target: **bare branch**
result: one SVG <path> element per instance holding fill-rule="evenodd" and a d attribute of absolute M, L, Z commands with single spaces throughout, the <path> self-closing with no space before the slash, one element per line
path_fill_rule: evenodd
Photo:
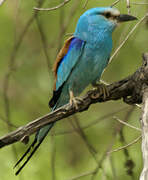
<path fill-rule="evenodd" d="M 56 10 L 60 8 L 72 0 L 64 0 L 64 2 L 63 2 L 57 6 L 50 8 L 42 8 L 34 7 L 34 10 L 43 11 L 49 11 Z"/>
<path fill-rule="evenodd" d="M 86 95 L 82 97 L 82 102 L 78 102 L 78 107 L 77 111 L 72 105 L 68 104 L 58 109 L 57 110 L 37 119 L 31 122 L 26 125 L 19 128 L 15 131 L 5 136 L 0 138 L 0 148 L 4 147 L 5 146 L 16 142 L 21 140 L 24 136 L 29 136 L 44 126 L 52 122 L 56 122 L 57 121 L 65 118 L 78 112 L 81 112 L 87 110 L 91 104 L 94 104 L 99 102 L 103 102 L 111 100 L 117 100 L 123 98 L 124 102 L 128 103 L 129 104 L 141 103 L 142 101 L 142 92 L 143 84 L 145 84 L 148 80 L 148 54 L 146 54 L 142 57 L 144 57 L 143 64 L 134 74 L 124 79 L 106 86 L 108 90 L 109 94 L 109 96 L 104 98 L 103 94 L 98 90 L 100 89 L 95 89 L 88 91 Z"/>
<path fill-rule="evenodd" d="M 117 117 L 115 115 L 113 118 L 123 124 L 131 128 L 141 132 L 141 129 L 134 126 L 128 123 L 123 121 Z"/>

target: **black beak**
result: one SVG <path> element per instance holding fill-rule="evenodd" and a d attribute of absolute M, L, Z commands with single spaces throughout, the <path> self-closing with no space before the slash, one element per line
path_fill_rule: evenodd
<path fill-rule="evenodd" d="M 124 22 L 128 21 L 137 20 L 137 18 L 133 16 L 125 14 L 122 14 L 117 17 L 118 22 Z"/>

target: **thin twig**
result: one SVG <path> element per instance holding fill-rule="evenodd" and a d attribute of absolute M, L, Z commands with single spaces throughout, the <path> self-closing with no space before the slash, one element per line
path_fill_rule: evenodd
<path fill-rule="evenodd" d="M 42 8 L 34 7 L 34 10 L 43 11 L 49 11 L 56 10 L 60 8 L 72 0 L 64 0 L 64 2 L 63 2 L 57 6 L 50 8 Z"/>
<path fill-rule="evenodd" d="M 119 117 L 114 116 L 113 118 L 123 124 L 131 128 L 141 132 L 141 129 L 129 124 L 130 123 L 125 122 L 118 118 Z"/>
<path fill-rule="evenodd" d="M 115 6 L 118 2 L 119 3 L 120 0 L 116 0 L 115 2 L 111 4 L 111 7 Z"/>
<path fill-rule="evenodd" d="M 131 142 L 126 145 L 113 150 L 106 153 L 110 154 L 114 152 L 116 152 L 124 149 L 136 143 L 141 139 L 142 135 L 139 135 L 141 136 L 137 136 L 139 137 L 137 138 Z"/>

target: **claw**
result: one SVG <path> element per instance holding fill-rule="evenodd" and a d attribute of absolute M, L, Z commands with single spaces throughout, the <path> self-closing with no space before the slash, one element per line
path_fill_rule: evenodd
<path fill-rule="evenodd" d="M 103 95 L 103 99 L 105 99 L 109 96 L 109 92 L 105 84 L 93 84 L 93 86 L 97 88 L 100 92 L 100 95 L 104 94 Z"/>
<path fill-rule="evenodd" d="M 76 97 L 74 97 L 73 91 L 70 90 L 69 92 L 70 96 L 70 105 L 74 105 L 75 108 L 78 109 L 78 103 L 83 101 L 81 100 L 83 99 Z"/>

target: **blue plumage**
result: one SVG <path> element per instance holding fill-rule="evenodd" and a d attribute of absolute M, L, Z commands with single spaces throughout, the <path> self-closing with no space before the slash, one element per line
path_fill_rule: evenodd
<path fill-rule="evenodd" d="M 78 96 L 89 84 L 93 84 L 100 79 L 101 75 L 108 63 L 112 48 L 112 33 L 118 23 L 124 21 L 135 20 L 136 18 L 132 16 L 128 15 L 120 15 L 120 12 L 116 9 L 109 7 L 97 7 L 99 8 L 94 8 L 87 11 L 79 18 L 74 35 L 65 42 L 64 46 L 61 50 L 57 57 L 56 62 L 54 68 L 55 76 L 56 80 L 53 93 L 53 97 L 48 104 L 52 107 L 52 110 L 54 110 L 69 102 L 74 96 L 72 95 Z M 55 123 L 50 123 L 50 124 L 39 130 L 36 135 L 35 140 L 22 157 L 17 163 L 16 166 L 20 163 L 29 151 L 33 148 L 31 153 L 25 162 L 16 173 L 16 176 L 29 160 L 45 138 L 47 134 L 54 124 Z"/>

